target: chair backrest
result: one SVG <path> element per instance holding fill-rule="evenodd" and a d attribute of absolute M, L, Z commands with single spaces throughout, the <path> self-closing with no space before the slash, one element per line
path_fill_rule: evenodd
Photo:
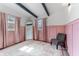
<path fill-rule="evenodd" d="M 59 41 L 64 42 L 66 38 L 66 34 L 62 33 L 58 33 L 56 39 Z"/>

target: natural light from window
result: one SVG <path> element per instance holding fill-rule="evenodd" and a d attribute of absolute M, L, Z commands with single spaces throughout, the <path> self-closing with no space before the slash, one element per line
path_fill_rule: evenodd
<path fill-rule="evenodd" d="M 25 46 L 24 46 L 18 50 L 29 53 L 30 52 L 34 49 L 33 47 Z"/>

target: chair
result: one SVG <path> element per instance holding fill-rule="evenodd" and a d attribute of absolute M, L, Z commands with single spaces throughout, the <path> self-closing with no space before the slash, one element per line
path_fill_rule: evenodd
<path fill-rule="evenodd" d="M 58 49 L 58 45 L 60 45 L 60 46 L 65 48 L 65 46 L 66 34 L 62 33 L 58 33 L 56 39 L 55 40 L 57 41 L 56 45 L 56 49 Z M 53 42 L 53 39 L 52 40 Z M 51 41 L 51 43 L 52 43 L 52 42 Z"/>

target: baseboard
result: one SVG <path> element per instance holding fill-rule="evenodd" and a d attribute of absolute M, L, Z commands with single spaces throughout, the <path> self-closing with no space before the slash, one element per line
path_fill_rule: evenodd
<path fill-rule="evenodd" d="M 40 40 L 36 40 L 34 41 L 39 41 L 47 43 L 51 43 L 46 41 Z"/>
<path fill-rule="evenodd" d="M 15 45 L 25 41 L 25 40 L 20 42 L 7 46 L 0 49 L 1 50 L 3 50 L 4 49 Z"/>

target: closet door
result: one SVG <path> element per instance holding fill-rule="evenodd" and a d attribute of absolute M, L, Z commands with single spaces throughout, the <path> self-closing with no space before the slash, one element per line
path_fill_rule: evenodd
<path fill-rule="evenodd" d="M 0 12 L 0 49 L 3 48 L 3 33 L 2 22 L 2 14 Z"/>
<path fill-rule="evenodd" d="M 75 56 L 79 56 L 79 19 L 78 22 L 73 23 L 73 55 Z"/>
<path fill-rule="evenodd" d="M 71 55 L 73 55 L 73 25 L 72 24 L 68 24 L 66 27 L 66 30 L 65 28 L 67 35 L 67 43 L 68 53 Z"/>

